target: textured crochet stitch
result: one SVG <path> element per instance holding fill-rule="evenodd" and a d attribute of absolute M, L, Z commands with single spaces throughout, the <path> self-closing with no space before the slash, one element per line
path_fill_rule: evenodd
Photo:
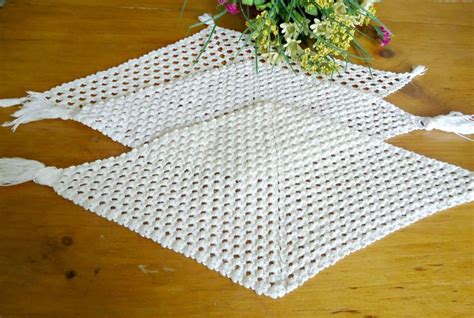
<path fill-rule="evenodd" d="M 57 193 L 79 205 L 201 263 L 238 283 L 257 292 L 275 298 L 283 296 L 343 257 L 393 232 L 433 213 L 474 199 L 474 175 L 468 171 L 403 150 L 353 130 L 301 107 L 270 102 L 259 102 L 211 119 L 169 131 L 156 139 L 121 156 L 63 169 L 39 167 L 34 176 L 36 182 L 54 187 Z"/>
<path fill-rule="evenodd" d="M 17 112 L 14 126 L 43 118 L 73 119 L 99 131 L 119 142 L 134 149 L 118 157 L 62 169 L 45 167 L 42 163 L 0 158 L 0 185 L 12 185 L 30 180 L 53 187 L 57 193 L 81 206 L 197 261 L 246 287 L 274 298 L 283 296 L 343 257 L 397 230 L 433 213 L 474 199 L 474 175 L 468 171 L 415 154 L 384 143 L 385 139 L 420 128 L 420 121 L 428 129 L 440 127 L 437 121 L 424 119 L 405 112 L 381 98 L 403 86 L 424 70 L 401 74 L 373 70 L 349 64 L 347 70 L 333 78 L 308 75 L 298 69 L 261 64 L 256 73 L 252 49 L 245 47 L 240 51 L 239 33 L 217 27 L 217 32 L 198 64 L 193 63 L 210 31 L 210 27 L 179 42 L 113 68 L 22 99 L 24 107 Z M 457 125 L 470 120 L 461 115 L 448 118 Z M 447 125 L 445 117 L 437 119 Z"/>
<path fill-rule="evenodd" d="M 294 74 L 291 70 L 264 64 L 256 72 L 252 60 L 213 70 L 205 71 L 175 82 L 145 89 L 127 96 L 116 98 L 90 106 L 86 106 L 71 118 L 102 132 L 116 141 L 131 147 L 136 147 L 158 136 L 167 130 L 216 116 L 237 109 L 254 101 L 267 100 L 300 106 L 376 138 L 385 139 L 420 128 L 417 117 L 403 111 L 377 96 L 361 92 L 355 89 L 341 86 L 301 74 Z"/>
<path fill-rule="evenodd" d="M 78 112 L 81 108 L 119 97 L 129 95 L 150 87 L 157 87 L 166 83 L 170 83 L 197 73 L 207 70 L 219 68 L 231 64 L 254 60 L 255 55 L 251 44 L 245 45 L 245 36 L 238 32 L 216 26 L 215 33 L 200 58 L 197 60 L 213 27 L 209 26 L 196 34 L 127 62 L 92 75 L 63 84 L 41 93 L 30 92 L 27 97 L 20 99 L 13 99 L 2 105 L 7 106 L 18 104 L 23 104 L 24 108 L 12 115 L 18 119 L 6 124 L 15 127 L 27 122 L 47 118 L 65 118 L 65 112 Z M 378 96 L 383 97 L 399 89 L 411 81 L 414 77 L 423 73 L 423 69 L 419 69 L 413 72 L 399 74 L 391 72 L 372 69 L 354 64 L 341 62 L 342 68 L 340 72 L 332 77 L 313 75 L 315 79 L 330 81 L 339 85 L 351 88 Z M 297 73 L 305 74 L 297 65 L 292 65 L 293 69 Z"/>

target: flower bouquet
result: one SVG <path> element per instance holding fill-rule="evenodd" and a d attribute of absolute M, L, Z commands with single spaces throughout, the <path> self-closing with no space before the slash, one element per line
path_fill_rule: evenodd
<path fill-rule="evenodd" d="M 217 0 L 220 12 L 211 18 L 216 20 L 228 13 L 233 15 L 242 14 L 246 21 L 246 28 L 243 34 L 249 35 L 245 41 L 253 40 L 256 52 L 270 63 L 275 64 L 283 62 L 300 64 L 301 68 L 311 73 L 332 74 L 341 67 L 341 63 L 337 59 L 345 61 L 357 59 L 366 63 L 370 61 L 371 57 L 358 40 L 359 35 L 379 41 L 383 47 L 391 41 L 391 33 L 375 15 L 374 3 L 380 0 Z M 192 26 L 203 24 L 199 23 Z"/>

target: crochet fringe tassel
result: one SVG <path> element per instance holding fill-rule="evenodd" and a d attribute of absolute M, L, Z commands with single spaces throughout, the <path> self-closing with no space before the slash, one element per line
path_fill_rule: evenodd
<path fill-rule="evenodd" d="M 60 170 L 54 167 L 47 167 L 42 163 L 37 161 L 20 158 L 0 158 L 0 186 L 10 186 L 19 184 L 30 181 L 33 181 L 39 184 L 51 186 L 60 177 Z"/>
<path fill-rule="evenodd" d="M 200 21 L 206 24 L 206 25 L 213 26 L 215 25 L 215 22 L 211 14 L 207 13 L 203 14 L 198 17 L 199 21 Z"/>
<path fill-rule="evenodd" d="M 41 93 L 28 91 L 28 97 L 20 98 L 0 99 L 0 107 L 8 107 L 21 104 L 21 108 L 11 115 L 16 118 L 12 121 L 4 123 L 3 126 L 7 127 L 11 126 L 13 131 L 17 129 L 19 125 L 44 119 L 53 119 L 58 118 L 66 120 L 71 118 L 79 110 L 60 107 L 56 106 Z"/>
<path fill-rule="evenodd" d="M 421 117 L 419 121 L 419 125 L 422 129 L 427 130 L 431 130 L 435 129 L 447 132 L 451 132 L 456 134 L 466 139 L 473 141 L 473 140 L 464 136 L 465 135 L 474 134 L 474 115 L 466 115 L 460 112 L 451 112 L 446 115 L 441 115 L 433 117 Z"/>
<path fill-rule="evenodd" d="M 420 65 L 413 68 L 411 73 L 413 77 L 424 75 L 427 70 L 426 66 Z"/>

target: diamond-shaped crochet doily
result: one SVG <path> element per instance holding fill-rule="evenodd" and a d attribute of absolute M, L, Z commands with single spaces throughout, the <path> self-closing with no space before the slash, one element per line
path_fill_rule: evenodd
<path fill-rule="evenodd" d="M 256 73 L 254 63 L 250 61 L 231 65 L 215 70 L 204 72 L 167 84 L 142 90 L 138 92 L 83 108 L 73 119 L 102 132 L 114 140 L 131 147 L 137 147 L 161 135 L 165 131 L 224 114 L 259 100 L 267 100 L 302 107 L 375 138 L 385 139 L 417 129 L 416 117 L 385 101 L 377 96 L 301 74 L 296 74 L 291 70 L 262 63 Z"/>
<path fill-rule="evenodd" d="M 85 164 L 61 170 L 61 177 L 53 186 L 59 194 L 81 206 L 199 262 L 244 286 L 271 297 L 281 297 L 341 258 L 404 226 L 438 211 L 472 200 L 474 191 L 474 175 L 468 171 L 400 149 L 352 130 L 300 107 L 265 102 L 252 105 L 209 120 L 173 130 L 146 144 L 118 157 Z"/>
<path fill-rule="evenodd" d="M 119 65 L 86 77 L 62 84 L 43 93 L 43 96 L 56 105 L 65 108 L 86 106 L 118 96 L 124 96 L 148 87 L 155 87 L 202 71 L 221 67 L 225 65 L 252 60 L 255 56 L 254 48 L 252 43 L 246 43 L 246 36 L 239 32 L 225 28 L 217 27 L 205 50 L 201 52 L 209 38 L 212 27 L 208 27 L 199 32 L 167 46 L 153 51 Z M 416 74 L 410 73 L 396 73 L 368 68 L 363 66 L 341 62 L 343 66 L 340 72 L 330 80 L 340 85 L 352 87 L 383 97 L 399 89 L 411 81 Z M 295 65 L 297 72 L 304 73 Z M 200 54 L 200 59 L 195 61 Z"/>
<path fill-rule="evenodd" d="M 89 107 L 106 102 L 113 102 L 116 98 L 133 95 L 149 88 L 153 89 L 166 84 L 171 84 L 180 80 L 207 70 L 217 69 L 230 65 L 255 60 L 253 45 L 245 40 L 246 36 L 238 32 L 222 28 L 216 27 L 214 34 L 210 38 L 211 26 L 197 33 L 167 46 L 103 71 L 63 84 L 41 93 L 31 92 L 25 98 L 0 100 L 0 105 L 4 107 L 20 104 L 24 106 L 12 115 L 15 119 L 4 124 L 15 129 L 22 124 L 48 118 L 60 118 L 65 119 L 78 112 L 81 108 Z M 419 67 L 408 73 L 396 73 L 372 69 L 340 61 L 341 69 L 333 76 L 310 75 L 306 73 L 297 65 L 291 66 L 296 73 L 319 80 L 333 83 L 338 86 L 349 88 L 375 96 L 383 97 L 399 89 L 424 72 L 424 67 Z M 265 65 L 265 60 L 260 57 L 261 65 Z M 208 44 L 204 50 L 205 43 Z"/>

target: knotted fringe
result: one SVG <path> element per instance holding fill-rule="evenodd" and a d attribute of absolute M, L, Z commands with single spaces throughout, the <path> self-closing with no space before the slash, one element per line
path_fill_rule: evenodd
<path fill-rule="evenodd" d="M 433 117 L 421 117 L 418 123 L 421 128 L 427 130 L 431 130 L 436 129 L 457 134 L 464 138 L 473 141 L 469 138 L 462 135 L 469 134 L 474 134 L 474 115 L 467 115 L 460 112 L 451 112 L 446 115 L 441 115 Z"/>
<path fill-rule="evenodd" d="M 40 162 L 32 160 L 28 160 L 19 158 L 0 158 L 0 186 L 9 186 L 23 183 L 29 181 L 33 179 L 36 172 L 46 166 Z"/>
<path fill-rule="evenodd" d="M 0 186 L 10 186 L 19 184 L 33 180 L 35 182 L 39 184 L 51 186 L 56 182 L 60 175 L 60 170 L 54 167 L 47 167 L 42 163 L 34 160 L 30 160 L 19 158 L 0 158 Z"/>
<path fill-rule="evenodd" d="M 46 119 L 52 119 L 59 118 L 64 120 L 69 119 L 77 113 L 78 109 L 72 109 L 56 106 L 41 93 L 33 92 L 28 92 L 28 96 L 24 98 L 10 99 L 6 99 L 0 100 L 0 105 L 3 107 L 7 107 L 15 105 L 22 104 L 22 108 L 15 112 L 12 116 L 17 118 L 12 121 L 3 124 L 4 127 L 12 126 L 12 130 L 15 131 L 19 125 L 30 122 Z"/>
<path fill-rule="evenodd" d="M 27 98 L 10 98 L 8 99 L 0 99 L 0 108 L 8 107 L 22 104 L 27 101 Z"/>
<path fill-rule="evenodd" d="M 421 65 L 414 67 L 411 72 L 411 75 L 414 77 L 424 75 L 427 70 L 427 68 L 425 66 Z"/>
<path fill-rule="evenodd" d="M 210 26 L 214 26 L 215 24 L 215 22 L 213 18 L 209 13 L 204 13 L 206 14 L 203 14 L 198 17 L 199 21 L 200 21 Z"/>

